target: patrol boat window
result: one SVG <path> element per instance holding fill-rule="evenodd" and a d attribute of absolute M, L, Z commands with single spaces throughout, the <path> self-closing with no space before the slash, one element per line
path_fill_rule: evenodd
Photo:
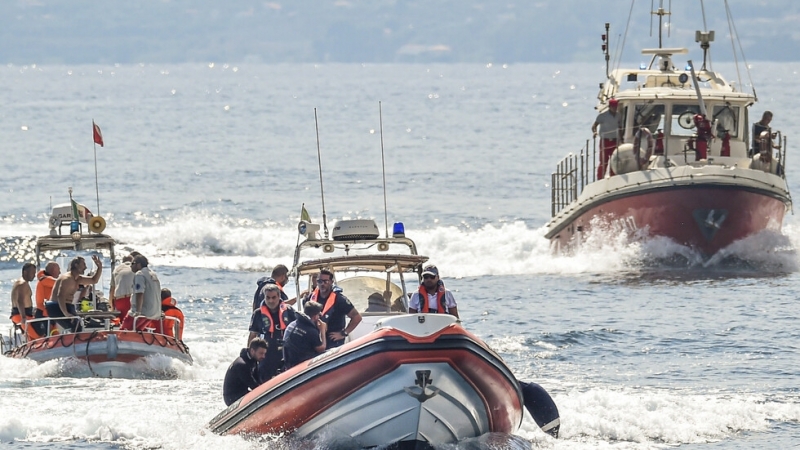
<path fill-rule="evenodd" d="M 644 126 L 654 135 L 658 129 L 664 129 L 665 127 L 664 118 L 666 109 L 664 104 L 659 104 L 648 103 L 644 104 L 638 104 L 635 106 L 634 127 L 634 134 L 639 127 Z"/>
<path fill-rule="evenodd" d="M 700 107 L 696 104 L 686 105 L 676 104 L 672 106 L 671 123 L 671 134 L 674 136 L 682 136 L 689 137 L 695 134 L 695 126 L 693 118 L 696 114 L 700 114 Z"/>
<path fill-rule="evenodd" d="M 717 105 L 713 107 L 712 123 L 716 122 L 716 126 L 715 133 L 718 138 L 723 138 L 727 132 L 731 138 L 739 137 L 739 107 L 733 107 L 728 104 L 723 105 Z"/>

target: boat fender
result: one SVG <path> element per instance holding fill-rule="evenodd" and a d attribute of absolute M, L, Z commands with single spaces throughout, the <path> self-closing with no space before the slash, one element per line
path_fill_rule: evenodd
<path fill-rule="evenodd" d="M 107 334 L 107 358 L 111 360 L 116 359 L 118 354 L 118 350 L 119 348 L 117 336 L 116 334 Z"/>
<path fill-rule="evenodd" d="M 529 412 L 534 420 L 541 429 L 557 439 L 560 426 L 560 420 L 557 407 L 551 396 L 547 392 L 544 388 L 537 384 L 532 382 L 520 382 L 525 407 Z"/>
<path fill-rule="evenodd" d="M 616 175 L 620 175 L 629 173 L 640 170 L 640 161 L 646 162 L 647 158 L 647 152 L 643 149 L 639 149 L 639 155 L 637 156 L 633 144 L 629 143 L 619 145 L 614 151 L 609 161 L 611 168 Z"/>

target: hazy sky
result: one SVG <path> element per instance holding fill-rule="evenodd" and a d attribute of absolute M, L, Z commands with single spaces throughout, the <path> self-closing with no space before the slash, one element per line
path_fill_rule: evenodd
<path fill-rule="evenodd" d="M 625 56 L 637 60 L 639 48 L 657 46 L 657 17 L 650 15 L 651 1 L 547 0 L 543 1 L 411 0 L 300 0 L 285 1 L 139 0 L 132 1 L 46 0 L 0 0 L 0 62 L 18 64 L 233 62 L 495 62 L 596 61 L 602 58 L 599 48 L 604 22 L 611 22 L 612 50 L 618 49 L 627 25 L 631 28 L 626 38 Z M 731 13 L 747 60 L 800 60 L 800 2 L 793 0 L 729 0 Z M 715 61 L 732 60 L 725 0 L 673 0 L 666 46 L 694 46 L 694 31 L 705 27 L 716 30 Z"/>

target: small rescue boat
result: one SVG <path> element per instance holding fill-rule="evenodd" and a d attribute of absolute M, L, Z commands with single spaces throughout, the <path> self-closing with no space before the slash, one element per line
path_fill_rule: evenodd
<path fill-rule="evenodd" d="M 83 301 L 77 313 L 82 326 L 81 331 L 73 333 L 56 323 L 64 318 L 43 318 L 28 320 L 28 326 L 38 323 L 44 323 L 44 330 L 48 330 L 48 335 L 33 339 L 18 325 L 13 325 L 8 336 L 2 339 L 2 353 L 10 357 L 31 359 L 40 363 L 71 358 L 79 364 L 62 364 L 61 375 L 81 376 L 87 373 L 92 376 L 118 378 L 172 378 L 176 375 L 165 358 L 174 359 L 186 365 L 192 365 L 192 358 L 186 345 L 182 342 L 178 333 L 174 332 L 169 335 L 158 332 L 167 328 L 177 330 L 180 324 L 172 317 L 163 317 L 159 326 L 160 330 L 150 329 L 143 331 L 121 331 L 118 326 L 119 311 L 109 311 L 108 304 L 100 295 L 93 291 L 91 296 Z M 50 258 L 57 256 L 76 256 L 82 252 L 100 252 L 111 260 L 111 274 L 115 266 L 114 239 L 104 233 L 105 221 L 99 216 L 93 216 L 90 210 L 83 205 L 77 203 L 57 205 L 53 208 L 50 220 L 50 234 L 37 238 L 36 249 L 37 266 L 41 267 L 43 257 Z M 69 233 L 61 232 L 64 226 L 69 226 Z M 83 231 L 84 224 L 90 229 L 87 233 Z"/>
<path fill-rule="evenodd" d="M 520 383 L 500 356 L 479 338 L 463 328 L 456 317 L 446 314 L 409 314 L 406 278 L 417 289 L 427 257 L 418 255 L 415 243 L 404 235 L 402 224 L 396 224 L 392 237 L 381 238 L 373 220 L 339 221 L 331 239 L 317 237 L 318 225 L 302 222 L 299 228 L 306 237 L 296 248 L 293 272 L 300 295 L 301 280 L 325 268 L 335 272 L 337 283 L 362 316 L 362 320 L 343 346 L 329 350 L 278 375 L 232 404 L 209 423 L 210 429 L 219 434 L 289 434 L 298 439 L 314 439 L 328 436 L 347 437 L 362 447 L 393 445 L 402 448 L 452 443 L 494 432 L 512 434 L 521 426 L 524 405 L 544 431 L 557 436 L 560 424 L 557 408 L 548 393 L 535 383 Z M 303 260 L 300 253 L 310 250 L 333 256 Z M 383 303 L 376 304 L 376 292 L 382 294 Z M 404 254 L 391 250 L 398 247 L 405 248 Z"/>

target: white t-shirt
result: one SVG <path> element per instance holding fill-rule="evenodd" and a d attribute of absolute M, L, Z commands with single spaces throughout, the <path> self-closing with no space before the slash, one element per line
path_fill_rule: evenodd
<path fill-rule="evenodd" d="M 150 319 L 161 318 L 161 289 L 160 282 L 156 274 L 147 267 L 144 267 L 134 275 L 133 294 L 143 293 L 142 311 L 136 311 L 136 303 L 135 298 L 131 298 L 131 311 L 140 313 Z"/>
<path fill-rule="evenodd" d="M 131 268 L 131 262 L 125 262 L 115 268 L 113 274 L 113 278 L 115 289 L 115 298 L 128 297 L 133 293 L 134 273 Z"/>
<path fill-rule="evenodd" d="M 449 311 L 438 311 L 439 307 L 437 300 L 438 298 L 438 292 L 432 293 L 434 294 L 427 293 L 429 310 L 436 310 L 440 313 L 445 313 Z M 421 311 L 419 292 L 414 292 L 409 302 L 409 308 Z M 446 307 L 450 309 L 458 307 L 452 294 L 449 290 L 446 290 L 444 298 Z"/>

